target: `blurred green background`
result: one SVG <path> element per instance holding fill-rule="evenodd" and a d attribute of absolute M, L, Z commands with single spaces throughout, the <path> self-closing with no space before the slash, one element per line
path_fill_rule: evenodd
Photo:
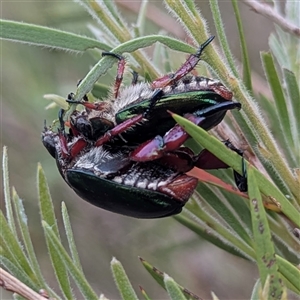
<path fill-rule="evenodd" d="M 179 283 L 203 298 L 210 298 L 210 291 L 214 291 L 221 299 L 245 299 L 250 297 L 251 291 L 257 277 L 257 271 L 255 265 L 231 255 L 200 239 L 194 234 L 171 218 L 155 220 L 139 220 L 118 215 L 93 207 L 76 196 L 74 192 L 64 183 L 57 170 L 55 163 L 43 146 L 40 138 L 44 120 L 50 122 L 57 117 L 57 109 L 45 110 L 49 102 L 42 98 L 44 94 L 53 93 L 65 96 L 70 92 L 75 91 L 77 81 L 85 76 L 89 69 L 95 62 L 89 54 L 75 54 L 40 48 L 1 40 L 1 144 L 8 146 L 10 181 L 24 202 L 35 247 L 45 276 L 52 287 L 56 285 L 43 238 L 37 202 L 36 176 L 37 162 L 41 163 L 47 176 L 59 224 L 63 225 L 60 219 L 60 209 L 62 201 L 66 202 L 69 212 L 79 253 L 87 278 L 98 294 L 103 293 L 109 298 L 118 300 L 119 296 L 110 273 L 110 261 L 113 256 L 120 260 L 136 290 L 140 284 L 153 299 L 166 299 L 166 294 L 144 270 L 137 257 L 141 256 L 155 266 L 169 274 Z M 40 2 L 20 1 L 20 2 L 2 2 L 2 18 L 57 28 L 85 35 L 92 36 L 86 25 L 94 23 L 90 16 L 77 4 L 70 1 L 59 2 L 55 1 Z M 240 7 L 253 71 L 254 89 L 260 91 L 266 88 L 258 51 L 268 50 L 268 37 L 273 28 L 271 22 L 249 10 L 249 8 L 241 4 Z M 159 2 L 150 1 L 147 13 L 150 20 L 146 33 L 156 33 L 163 28 L 170 35 L 186 40 L 186 35 L 180 26 L 168 13 Z M 229 41 L 238 63 L 240 58 L 239 47 L 239 40 L 231 3 L 226 1 L 220 1 L 220 7 Z M 140 1 L 118 1 L 119 8 L 129 24 L 135 22 Z M 198 6 L 207 20 L 212 34 L 214 30 L 209 9 L 208 1 L 198 1 Z M 3 209 L 3 191 L 0 200 Z M 4 299 L 11 294 L 3 294 Z M 114 77 L 107 77 L 112 82 Z"/>

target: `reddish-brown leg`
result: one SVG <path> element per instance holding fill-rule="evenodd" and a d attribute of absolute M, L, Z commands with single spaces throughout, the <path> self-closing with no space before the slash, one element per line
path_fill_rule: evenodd
<path fill-rule="evenodd" d="M 64 110 L 62 108 L 59 112 L 59 114 L 60 128 L 58 133 L 60 145 L 61 147 L 61 154 L 64 158 L 68 158 L 72 159 L 78 155 L 87 145 L 87 143 L 83 138 L 79 138 L 72 146 L 73 147 L 69 148 L 65 131 L 65 127 L 63 119 Z"/>
<path fill-rule="evenodd" d="M 152 86 L 154 89 L 157 88 L 163 88 L 179 80 L 193 70 L 199 61 L 201 56 L 202 52 L 205 48 L 214 38 L 214 36 L 212 36 L 205 42 L 201 45 L 200 46 L 198 50 L 195 54 L 191 54 L 183 65 L 173 74 L 169 74 L 157 79 L 156 80 L 152 82 Z"/>
<path fill-rule="evenodd" d="M 71 159 L 75 158 L 87 145 L 87 142 L 82 138 L 78 139 L 72 146 L 70 149 L 67 144 L 67 140 L 66 136 L 64 132 L 60 130 L 59 133 L 59 140 L 61 148 L 61 154 L 66 160 L 67 158 Z"/>
<path fill-rule="evenodd" d="M 143 117 L 143 115 L 138 115 L 121 123 L 117 125 L 112 129 L 108 131 L 100 138 L 96 141 L 95 145 L 96 147 L 100 146 L 105 143 L 109 141 L 113 136 L 116 136 L 124 132 L 137 123 L 142 121 Z"/>
<path fill-rule="evenodd" d="M 161 99 L 163 92 L 161 89 L 156 89 L 158 90 L 155 90 L 150 100 L 150 105 L 143 114 L 138 115 L 127 120 L 117 125 L 112 129 L 108 131 L 100 138 L 96 141 L 96 146 L 100 146 L 105 143 L 109 141 L 112 137 L 120 134 L 127 130 L 131 127 L 142 121 L 143 118 L 147 118 L 147 117 L 151 112 L 151 111 L 159 99 Z"/>
<path fill-rule="evenodd" d="M 117 69 L 117 73 L 114 86 L 114 94 L 116 100 L 118 98 L 120 86 L 122 82 L 126 63 L 125 58 L 122 56 L 114 53 L 108 52 L 104 52 L 103 51 L 102 56 L 111 56 L 116 58 L 119 60 Z"/>
<path fill-rule="evenodd" d="M 144 143 L 135 149 L 130 155 L 131 160 L 141 162 L 153 160 L 160 158 L 164 156 L 166 152 L 173 151 L 179 148 L 189 137 L 189 136 L 182 127 L 177 124 L 171 129 L 162 137 L 157 135 L 155 138 Z M 205 117 L 198 117 L 193 114 L 187 114 L 183 116 L 197 125 L 200 125 L 205 119 Z"/>

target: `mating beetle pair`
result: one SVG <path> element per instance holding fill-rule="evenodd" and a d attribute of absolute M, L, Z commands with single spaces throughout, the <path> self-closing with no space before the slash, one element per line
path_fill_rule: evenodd
<path fill-rule="evenodd" d="M 125 62 L 124 58 L 114 53 L 103 53 L 115 57 L 119 60 L 116 82 L 114 88 L 114 98 L 94 103 L 88 102 L 86 98 L 79 102 L 74 102 L 71 94 L 66 101 L 81 104 L 86 108 L 82 111 L 74 111 L 68 121 L 70 128 L 67 134 L 62 110 L 59 116 L 61 128 L 56 132 L 45 126 L 42 136 L 43 143 L 51 155 L 55 158 L 62 177 L 81 198 L 99 207 L 118 213 L 139 218 L 154 218 L 170 216 L 179 213 L 194 191 L 197 185 L 197 179 L 185 174 L 194 167 L 216 168 L 227 167 L 214 156 L 209 155 L 211 163 L 207 161 L 207 150 L 196 155 L 189 149 L 181 145 L 190 137 L 180 126 L 176 124 L 168 111 L 180 114 L 207 131 L 221 122 L 228 110 L 241 108 L 240 103 L 232 101 L 232 93 L 218 81 L 207 78 L 188 75 L 198 63 L 203 49 L 213 40 L 212 36 L 173 74 L 166 75 L 150 83 L 138 82 L 136 74 L 130 87 L 121 88 Z M 234 151 L 239 152 L 229 142 L 228 146 Z M 236 176 L 237 184 L 242 179 Z"/>

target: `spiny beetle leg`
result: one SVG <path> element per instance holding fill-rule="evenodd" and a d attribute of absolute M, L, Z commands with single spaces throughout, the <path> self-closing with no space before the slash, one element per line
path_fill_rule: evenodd
<path fill-rule="evenodd" d="M 146 111 L 144 113 L 131 118 L 117 125 L 112 129 L 107 131 L 102 137 L 97 140 L 95 145 L 98 147 L 107 142 L 114 136 L 118 135 L 129 129 L 131 127 L 142 121 L 143 118 L 147 118 L 148 114 L 149 115 L 156 104 L 161 98 L 163 95 L 163 91 L 160 89 L 156 89 L 158 90 L 155 90 L 150 100 L 150 104 Z"/>
<path fill-rule="evenodd" d="M 179 80 L 186 75 L 192 71 L 200 60 L 200 57 L 202 53 L 205 48 L 214 38 L 214 36 L 211 36 L 208 40 L 201 45 L 200 46 L 195 54 L 191 54 L 186 61 L 175 73 L 166 75 L 160 78 L 159 78 L 152 82 L 152 87 L 155 88 L 162 88 L 167 86 Z"/>
<path fill-rule="evenodd" d="M 222 161 L 213 154 L 206 149 L 204 149 L 195 157 L 195 161 L 194 166 L 205 170 L 216 169 L 225 169 L 230 167 Z M 234 172 L 234 176 L 236 184 L 238 188 L 241 192 L 247 192 L 247 179 L 245 166 L 244 159 L 243 160 L 243 175 L 241 175 L 235 171 Z M 227 147 L 238 154 L 243 157 L 243 151 L 233 146 L 233 144 L 228 140 L 227 140 L 223 142 Z"/>
<path fill-rule="evenodd" d="M 87 146 L 87 142 L 82 138 L 80 138 L 72 145 L 70 149 L 69 149 L 68 145 L 67 136 L 66 136 L 64 123 L 63 116 L 65 111 L 62 109 L 60 109 L 58 118 L 59 116 L 60 127 L 58 131 L 59 139 L 61 148 L 61 152 L 63 157 L 72 159 L 76 156 Z"/>
<path fill-rule="evenodd" d="M 166 152 L 172 151 L 178 149 L 189 137 L 189 136 L 182 127 L 177 124 L 166 133 L 164 136 L 165 137 L 157 136 L 155 138 L 144 143 L 135 149 L 130 155 L 132 160 L 141 162 L 146 161 L 154 160 L 160 158 L 164 156 Z M 194 124 L 199 125 L 205 120 L 205 117 L 198 117 L 193 114 L 186 114 L 183 116 L 194 123 Z"/>
<path fill-rule="evenodd" d="M 102 56 L 111 56 L 118 59 L 119 60 L 117 69 L 117 73 L 115 81 L 114 90 L 114 94 L 116 100 L 118 98 L 120 86 L 123 80 L 123 76 L 125 68 L 126 62 L 124 57 L 118 54 L 113 53 L 109 52 L 104 52 L 103 51 Z"/>
<path fill-rule="evenodd" d="M 104 101 L 96 102 L 93 103 L 91 102 L 86 101 L 84 97 L 82 101 L 77 101 L 68 98 L 66 101 L 67 102 L 73 104 L 80 104 L 84 106 L 85 108 L 98 111 L 105 111 L 109 105 L 109 104 Z"/>
<path fill-rule="evenodd" d="M 110 140 L 115 136 L 119 135 L 127 130 L 131 127 L 142 121 L 144 115 L 140 114 L 125 121 L 117 125 L 112 129 L 107 131 L 103 136 L 96 141 L 95 146 L 98 147 L 102 145 Z"/>

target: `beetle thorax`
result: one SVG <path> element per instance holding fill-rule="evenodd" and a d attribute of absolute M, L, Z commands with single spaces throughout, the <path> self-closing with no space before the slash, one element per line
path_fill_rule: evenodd
<path fill-rule="evenodd" d="M 144 99 L 149 99 L 153 95 L 153 91 L 155 91 L 151 88 L 150 84 L 143 82 L 139 83 L 135 84 L 137 85 L 133 85 L 126 87 L 120 91 L 118 98 L 113 102 L 113 114 L 115 114 L 122 109 L 129 105 L 139 102 Z"/>

